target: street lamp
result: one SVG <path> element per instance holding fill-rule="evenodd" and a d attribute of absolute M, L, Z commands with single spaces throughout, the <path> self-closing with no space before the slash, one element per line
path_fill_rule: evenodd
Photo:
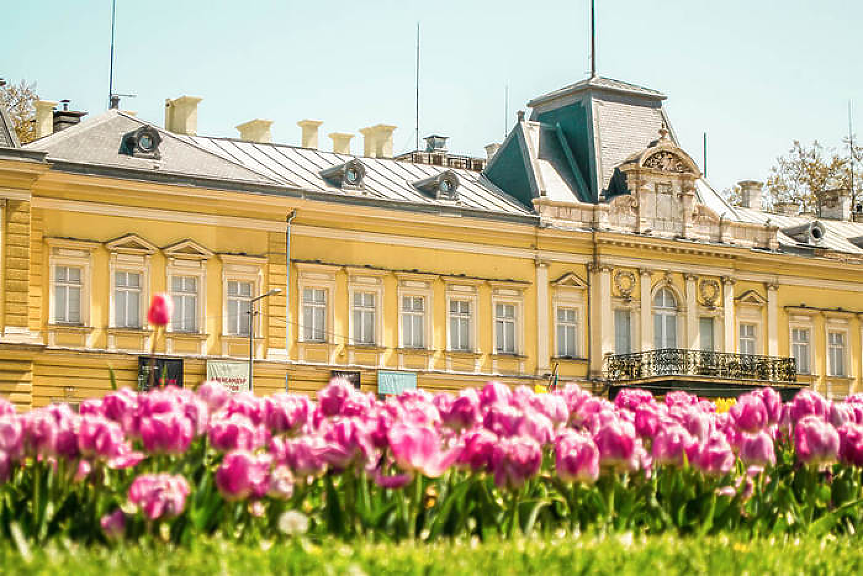
<path fill-rule="evenodd" d="M 249 391 L 253 393 L 253 375 L 254 353 L 254 329 L 253 322 L 255 314 L 254 307 L 256 302 L 270 296 L 281 293 L 281 289 L 275 288 L 267 292 L 249 300 L 249 322 L 248 326 L 249 336 L 249 373 L 248 377 L 249 387 Z"/>

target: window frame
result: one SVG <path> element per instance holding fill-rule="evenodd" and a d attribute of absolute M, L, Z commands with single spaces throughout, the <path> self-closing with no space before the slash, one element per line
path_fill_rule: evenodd
<path fill-rule="evenodd" d="M 299 291 L 299 314 L 302 318 L 302 322 L 299 327 L 301 332 L 298 334 L 300 341 L 312 343 L 326 343 L 328 339 L 329 326 L 328 325 L 328 310 L 330 306 L 328 287 L 308 285 L 302 287 Z M 320 328 L 320 338 L 314 338 L 315 331 L 314 320 L 310 328 L 306 323 L 306 308 L 308 304 L 314 310 L 322 309 L 322 325 Z M 323 294 L 322 303 L 314 299 L 315 292 L 319 292 Z M 305 297 L 308 290 L 314 295 L 311 301 L 307 302 Z M 306 336 L 306 329 L 311 328 L 312 338 Z"/>
<path fill-rule="evenodd" d="M 634 353 L 634 340 L 635 330 L 633 329 L 634 319 L 633 309 L 630 307 L 615 307 L 612 311 L 612 320 L 614 335 L 614 354 L 630 354 Z M 629 342 L 628 351 L 624 352 L 618 351 L 617 347 L 618 341 L 618 328 L 617 324 L 618 312 L 625 312 L 628 317 Z"/>
<path fill-rule="evenodd" d="M 166 267 L 166 291 L 173 300 L 174 295 L 173 282 L 173 277 L 196 277 L 196 331 L 175 330 L 173 320 L 166 325 L 167 334 L 188 335 L 206 335 L 206 317 L 207 302 L 206 265 L 205 261 L 186 259 L 175 259 L 171 258 Z M 179 313 L 175 308 L 174 314 Z"/>
<path fill-rule="evenodd" d="M 493 302 L 494 326 L 495 354 L 500 355 L 516 355 L 519 353 L 518 342 L 520 318 L 519 317 L 519 308 L 517 303 L 504 301 Z M 508 342 L 509 338 L 507 334 L 509 325 L 512 327 L 512 341 Z M 498 330 L 499 326 L 503 329 Z"/>
<path fill-rule="evenodd" d="M 814 343 L 812 326 L 808 325 L 796 325 L 792 324 L 789 328 L 789 351 L 790 355 L 795 361 L 795 367 L 798 374 L 808 376 L 813 374 Z M 798 345 L 803 345 L 804 343 L 799 343 L 795 341 L 794 334 L 797 331 L 805 331 L 807 334 L 806 348 L 807 364 L 802 370 L 795 352 Z"/>
<path fill-rule="evenodd" d="M 49 246 L 48 273 L 49 282 L 48 327 L 66 327 L 91 328 L 92 270 L 92 264 L 93 252 L 97 245 L 94 243 L 51 238 L 46 240 Z M 79 321 L 74 323 L 66 322 L 57 322 L 55 305 L 56 291 L 56 270 L 58 266 L 77 268 L 81 269 L 80 300 L 79 305 Z"/>
<path fill-rule="evenodd" d="M 851 378 L 852 374 L 851 365 L 849 361 L 850 355 L 850 343 L 849 332 L 846 327 L 841 327 L 830 323 L 825 326 L 826 375 L 830 378 Z M 834 346 L 830 338 L 834 335 L 842 336 L 842 374 L 836 373 L 833 360 L 833 354 Z"/>
<path fill-rule="evenodd" d="M 759 355 L 759 344 L 761 337 L 759 324 L 753 321 L 747 321 L 744 319 L 738 322 L 738 332 L 737 336 L 738 340 L 738 353 L 742 355 L 750 355 L 755 356 Z M 752 342 L 753 352 L 744 352 L 743 345 L 744 340 Z M 743 331 L 744 327 L 748 327 L 751 326 L 753 334 L 749 337 L 744 338 Z"/>
<path fill-rule="evenodd" d="M 552 283 L 553 292 L 551 297 L 552 331 L 551 335 L 553 346 L 551 353 L 552 359 L 581 360 L 586 358 L 585 334 L 587 321 L 585 300 L 586 284 L 573 273 L 567 273 Z M 558 308 L 571 308 L 576 310 L 577 319 L 575 346 L 576 355 L 571 358 L 559 356 L 560 349 L 558 333 L 558 325 L 557 312 Z"/>
<path fill-rule="evenodd" d="M 122 269 L 114 268 L 110 271 L 111 281 L 111 311 L 110 326 L 117 329 L 132 330 L 143 330 L 145 317 L 144 311 L 147 307 L 147 299 L 145 298 L 146 288 L 146 275 L 139 269 Z M 131 275 L 137 275 L 139 278 L 139 283 L 136 291 L 138 298 L 138 312 L 136 325 L 129 325 L 127 316 L 125 325 L 120 325 L 117 315 L 117 308 L 120 292 L 128 294 L 134 291 L 128 285 L 122 287 L 118 286 L 117 276 L 120 274 Z M 128 314 L 128 299 L 126 305 L 126 311 Z"/>
<path fill-rule="evenodd" d="M 684 301 L 683 296 L 675 286 L 669 282 L 661 282 L 654 287 L 651 293 L 650 308 L 651 306 L 651 318 L 652 340 L 654 349 L 668 349 L 669 347 L 664 345 L 657 348 L 657 336 L 656 328 L 657 322 L 657 316 L 663 317 L 662 326 L 667 327 L 670 318 L 673 318 L 673 323 L 675 331 L 675 337 L 674 346 L 670 349 L 676 349 L 680 347 L 683 330 L 682 322 L 684 317 L 682 304 Z M 656 306 L 656 299 L 659 294 L 666 290 L 670 293 L 674 301 L 674 307 Z"/>
<path fill-rule="evenodd" d="M 350 346 L 383 348 L 384 336 L 383 320 L 385 309 L 383 273 L 377 275 L 357 274 L 349 273 L 348 292 L 348 337 Z M 354 302 L 356 293 L 369 293 L 375 295 L 374 322 L 374 335 L 373 342 L 368 343 L 356 341 L 355 337 Z"/>
<path fill-rule="evenodd" d="M 499 356 L 523 356 L 525 351 L 524 336 L 524 304 L 523 285 L 505 282 L 490 282 L 492 290 L 491 306 L 492 354 Z M 497 328 L 498 321 L 497 310 L 497 305 L 512 305 L 514 314 L 513 323 L 513 351 L 499 351 Z"/>
<path fill-rule="evenodd" d="M 265 287 L 264 278 L 264 266 L 267 260 L 261 257 L 220 254 L 219 258 L 222 264 L 221 302 L 222 320 L 222 337 L 230 339 L 240 338 L 249 339 L 249 334 L 236 333 L 231 331 L 229 312 L 229 302 L 231 298 L 228 293 L 229 282 L 237 282 L 250 283 L 252 287 L 252 294 L 250 300 L 263 293 Z M 253 322 L 253 339 L 263 338 L 265 314 L 255 314 Z M 266 305 L 260 300 L 256 302 L 258 306 Z M 245 324 L 249 325 L 247 319 Z"/>
<path fill-rule="evenodd" d="M 479 305 L 479 300 L 477 286 L 470 284 L 448 284 L 446 288 L 445 316 L 446 320 L 446 348 L 447 352 L 458 353 L 479 354 L 479 324 L 481 320 Z M 470 346 L 466 349 L 457 349 L 452 346 L 453 338 L 451 323 L 451 314 L 450 309 L 452 300 L 469 302 L 471 306 L 469 334 L 470 336 Z"/>
<path fill-rule="evenodd" d="M 577 307 L 564 304 L 553 305 L 554 331 L 554 339 L 555 353 L 554 357 L 559 358 L 571 359 L 578 358 L 580 353 L 579 346 L 579 330 L 581 322 L 579 312 L 581 311 Z M 561 327 L 565 333 L 572 328 L 572 354 L 567 350 L 567 346 L 570 342 L 568 336 L 564 338 L 564 342 L 561 341 Z M 560 319 L 561 311 L 573 311 L 573 320 L 571 321 L 566 318 Z"/>
<path fill-rule="evenodd" d="M 433 338 L 434 334 L 434 303 L 431 277 L 412 274 L 397 274 L 398 284 L 397 296 L 398 348 L 415 351 L 430 350 L 434 348 Z M 404 297 L 421 297 L 424 301 L 424 309 L 422 315 L 423 328 L 422 333 L 424 344 L 420 347 L 407 346 L 405 342 L 403 311 L 403 301 Z"/>
<path fill-rule="evenodd" d="M 338 267 L 329 265 L 306 263 L 295 263 L 298 272 L 297 277 L 297 287 L 298 293 L 296 313 L 297 323 L 296 341 L 301 344 L 334 344 L 336 284 L 336 275 Z M 305 321 L 302 296 L 306 289 L 317 289 L 324 290 L 326 303 L 324 341 L 305 340 Z"/>

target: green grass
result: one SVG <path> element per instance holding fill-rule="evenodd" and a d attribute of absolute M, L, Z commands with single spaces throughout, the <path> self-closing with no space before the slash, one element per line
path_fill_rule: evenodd
<path fill-rule="evenodd" d="M 203 540 L 188 548 L 136 546 L 83 548 L 70 544 L 65 548 L 52 544 L 45 548 L 29 550 L 29 557 L 23 556 L 8 543 L 0 543 L 0 572 L 7 574 L 153 574 L 184 576 L 195 574 L 366 574 L 371 575 L 402 574 L 603 574 L 651 576 L 679 574 L 856 574 L 863 573 L 863 554 L 859 537 L 849 536 L 815 539 L 751 539 L 740 536 L 719 536 L 703 538 L 609 536 L 604 538 L 592 537 L 541 538 L 489 543 L 467 542 L 427 545 L 346 543 L 334 540 L 316 544 L 300 541 L 266 545 L 233 544 L 222 540 Z"/>

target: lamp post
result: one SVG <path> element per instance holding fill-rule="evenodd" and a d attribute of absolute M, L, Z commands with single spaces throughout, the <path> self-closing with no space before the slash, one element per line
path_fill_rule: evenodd
<path fill-rule="evenodd" d="M 249 386 L 249 391 L 253 393 L 253 375 L 254 353 L 254 329 L 255 303 L 258 301 L 270 296 L 281 293 L 281 289 L 276 288 L 249 300 L 249 322 L 248 326 L 249 336 L 249 374 L 248 378 Z"/>

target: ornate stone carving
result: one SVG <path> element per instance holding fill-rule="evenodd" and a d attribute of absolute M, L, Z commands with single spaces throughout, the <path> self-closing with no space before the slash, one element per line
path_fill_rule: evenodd
<path fill-rule="evenodd" d="M 645 160 L 643 164 L 644 167 L 658 170 L 663 172 L 680 173 L 686 173 L 690 171 L 680 157 L 673 153 L 668 151 L 661 151 L 654 154 Z"/>
<path fill-rule="evenodd" d="M 702 304 L 709 308 L 715 308 L 721 296 L 720 283 L 713 279 L 703 279 L 699 285 L 699 293 L 701 297 Z"/>
<path fill-rule="evenodd" d="M 634 217 L 637 215 L 638 201 L 636 198 L 630 195 L 620 195 L 613 199 L 610 204 L 618 213 L 625 216 Z"/>
<path fill-rule="evenodd" d="M 613 277 L 615 286 L 619 295 L 626 300 L 630 299 L 636 283 L 635 275 L 630 270 L 620 270 L 620 269 L 615 272 Z"/>

